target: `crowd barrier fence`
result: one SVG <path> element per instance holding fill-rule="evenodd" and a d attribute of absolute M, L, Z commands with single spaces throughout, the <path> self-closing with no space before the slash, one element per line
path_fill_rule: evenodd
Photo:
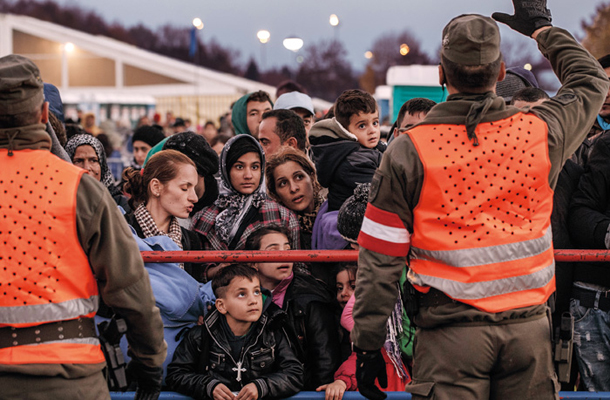
<path fill-rule="evenodd" d="M 358 251 L 354 250 L 293 250 L 284 252 L 270 251 L 147 251 L 141 252 L 144 262 L 159 262 L 240 263 L 269 262 L 352 262 L 358 260 Z M 610 250 L 571 250 L 555 250 L 555 260 L 559 262 L 610 262 Z M 579 399 L 593 400 L 600 399 L 610 399 L 610 392 L 559 392 L 560 399 L 572 400 Z M 302 392 L 289 398 L 293 400 L 324 400 L 324 392 Z M 173 392 L 162 392 L 158 400 L 188 400 L 192 398 Z M 111 400 L 134 400 L 134 392 L 111 392 Z M 411 400 L 411 395 L 405 392 L 386 392 L 389 400 Z M 343 400 L 361 400 L 366 399 L 358 392 L 345 392 Z"/>
<path fill-rule="evenodd" d="M 358 261 L 358 251 L 354 250 L 291 250 L 282 252 L 274 251 L 145 251 L 141 252 L 145 262 L 206 262 L 210 263 L 221 262 L 225 263 L 236 262 L 246 263 L 259 262 L 343 262 Z M 610 262 L 610 250 L 555 250 L 555 260 L 559 262 Z"/>
<path fill-rule="evenodd" d="M 610 392 L 559 392 L 560 399 L 571 400 L 587 400 L 610 399 Z M 324 392 L 302 392 L 289 398 L 291 400 L 324 400 Z M 190 400 L 193 398 L 173 392 L 162 392 L 158 400 Z M 133 400 L 135 392 L 111 392 L 111 400 Z M 411 394 L 404 392 L 385 392 L 388 395 L 387 400 L 411 400 Z M 342 400 L 367 400 L 358 392 L 345 392 Z"/>

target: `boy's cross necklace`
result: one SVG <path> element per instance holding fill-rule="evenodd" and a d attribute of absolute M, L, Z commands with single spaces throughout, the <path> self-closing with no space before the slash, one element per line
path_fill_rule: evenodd
<path fill-rule="evenodd" d="M 237 382 L 241 382 L 241 373 L 246 371 L 246 369 L 244 368 L 242 368 L 243 363 L 241 361 L 236 363 L 237 367 L 236 368 L 232 368 L 232 371 L 236 371 L 237 372 L 237 376 L 236 380 Z"/>

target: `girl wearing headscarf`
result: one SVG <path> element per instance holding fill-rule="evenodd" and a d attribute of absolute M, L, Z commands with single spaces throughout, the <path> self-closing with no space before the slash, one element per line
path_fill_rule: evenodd
<path fill-rule="evenodd" d="M 219 196 L 213 205 L 205 208 L 193 218 L 194 223 L 192 229 L 204 236 L 204 246 L 210 250 L 239 250 L 244 249 L 247 237 L 259 227 L 270 224 L 274 224 L 282 226 L 289 230 L 293 239 L 290 247 L 296 250 L 300 248 L 299 222 L 295 214 L 275 201 L 267 198 L 264 180 L 264 172 L 265 162 L 263 150 L 256 139 L 249 135 L 238 135 L 229 140 L 222 151 L 220 159 L 220 173 Z M 207 271 L 207 278 L 211 278 L 216 271 L 216 267 Z"/>
<path fill-rule="evenodd" d="M 103 146 L 99 140 L 90 134 L 78 134 L 71 137 L 66 144 L 65 149 L 69 157 L 73 164 L 86 170 L 90 175 L 98 180 L 108 189 L 116 203 L 120 206 L 127 212 L 131 211 L 127 200 L 116 185 L 112 174 L 108 166 L 105 153 Z"/>

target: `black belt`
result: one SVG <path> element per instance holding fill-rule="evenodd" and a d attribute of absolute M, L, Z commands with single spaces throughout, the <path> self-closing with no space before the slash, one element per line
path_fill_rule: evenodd
<path fill-rule="evenodd" d="M 0 328 L 0 349 L 22 345 L 36 344 L 53 341 L 59 341 L 69 339 L 93 337 L 97 337 L 93 318 L 80 318 L 73 320 L 53 322 L 25 328 L 6 327 Z"/>
<path fill-rule="evenodd" d="M 446 304 L 455 303 L 458 302 L 454 300 L 441 291 L 431 287 L 428 293 L 419 293 L 419 307 L 434 307 Z"/>
<path fill-rule="evenodd" d="M 576 299 L 580 301 L 580 305 L 587 308 L 596 308 L 601 310 L 605 312 L 610 311 L 610 291 L 605 291 L 593 289 L 578 287 L 580 286 L 573 286 L 572 291 L 572 298 Z"/>

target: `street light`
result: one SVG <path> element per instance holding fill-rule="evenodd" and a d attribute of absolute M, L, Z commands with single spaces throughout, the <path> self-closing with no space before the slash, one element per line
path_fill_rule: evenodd
<path fill-rule="evenodd" d="M 400 47 L 400 53 L 402 56 L 406 56 L 409 53 L 410 49 L 408 45 L 403 43 Z"/>
<path fill-rule="evenodd" d="M 330 25 L 334 27 L 336 27 L 338 26 L 340 22 L 338 16 L 335 14 L 331 14 L 329 20 Z"/>
<path fill-rule="evenodd" d="M 259 30 L 257 33 L 257 37 L 262 44 L 264 44 L 268 42 L 270 38 L 270 32 L 266 30 Z"/>
<path fill-rule="evenodd" d="M 264 69 L 266 66 L 266 59 L 265 48 L 265 44 L 269 42 L 270 38 L 270 32 L 266 30 L 259 30 L 257 33 L 257 37 L 261 44 L 261 65 Z"/>
<path fill-rule="evenodd" d="M 201 30 L 204 28 L 204 24 L 202 20 L 201 19 L 197 17 L 198 18 L 194 18 L 192 22 L 193 25 L 196 29 Z"/>
<path fill-rule="evenodd" d="M 526 70 L 531 71 L 532 69 L 532 65 L 530 63 L 526 63 L 523 68 Z"/>
<path fill-rule="evenodd" d="M 329 22 L 333 29 L 334 37 L 335 41 L 339 39 L 339 27 L 340 21 L 337 15 L 335 14 L 331 14 L 329 18 Z"/>
<path fill-rule="evenodd" d="M 373 58 L 373 53 L 371 51 L 367 51 L 364 53 L 364 57 L 367 59 L 369 59 Z"/>
<path fill-rule="evenodd" d="M 304 43 L 302 39 L 297 37 L 289 37 L 283 40 L 283 44 L 285 48 L 291 51 L 296 52 L 302 48 Z"/>

